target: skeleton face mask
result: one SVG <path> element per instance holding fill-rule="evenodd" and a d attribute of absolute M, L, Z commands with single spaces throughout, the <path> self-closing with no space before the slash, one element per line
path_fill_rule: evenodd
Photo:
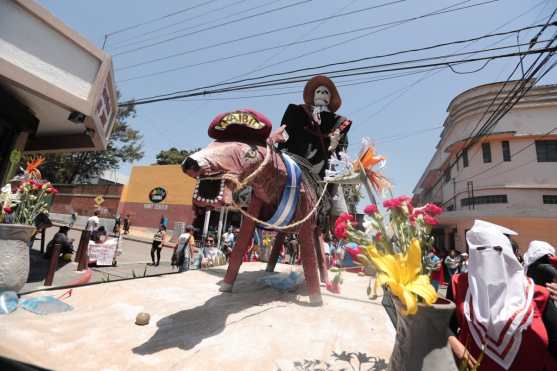
<path fill-rule="evenodd" d="M 330 102 L 330 92 L 328 88 L 322 85 L 318 87 L 317 87 L 314 93 L 314 105 L 317 106 L 328 106 Z"/>

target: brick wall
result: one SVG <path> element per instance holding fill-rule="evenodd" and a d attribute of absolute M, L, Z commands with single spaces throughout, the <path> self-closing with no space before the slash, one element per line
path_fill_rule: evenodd
<path fill-rule="evenodd" d="M 54 185 L 60 192 L 54 196 L 51 208 L 51 212 L 65 214 L 70 214 L 75 211 L 78 215 L 88 216 L 93 215 L 94 210 L 99 210 L 102 217 L 109 218 L 113 218 L 117 213 L 119 206 L 123 185 L 98 185 Z M 103 196 L 104 200 L 100 207 L 96 207 L 95 199 L 98 195 Z"/>

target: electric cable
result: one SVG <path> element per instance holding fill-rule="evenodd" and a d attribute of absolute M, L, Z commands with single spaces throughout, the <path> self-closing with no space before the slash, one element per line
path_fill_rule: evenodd
<path fill-rule="evenodd" d="M 163 44 L 185 37 L 201 33 L 205 31 L 209 31 L 244 20 L 272 13 L 310 2 L 311 0 L 302 0 L 295 3 L 275 8 L 252 15 L 239 18 L 218 24 L 219 25 L 204 28 L 183 34 L 171 37 L 160 41 L 136 47 L 113 54 L 113 56 L 117 56 L 134 52 L 140 50 L 142 50 Z M 379 8 L 400 3 L 407 0 L 395 0 L 390 2 L 384 3 L 355 11 L 347 12 L 353 14 L 359 11 L 360 12 Z M 311 21 L 301 24 L 293 25 L 274 30 L 273 32 L 278 32 L 279 30 L 290 29 L 317 22 L 323 20 L 321 19 Z M 336 18 L 347 15 L 346 13 L 327 17 L 329 20 L 331 17 Z M 264 32 L 259 34 L 262 35 L 267 33 Z"/>

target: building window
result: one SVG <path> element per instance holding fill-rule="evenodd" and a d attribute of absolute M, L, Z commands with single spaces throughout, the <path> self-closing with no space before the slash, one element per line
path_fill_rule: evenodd
<path fill-rule="evenodd" d="M 445 170 L 444 177 L 445 183 L 448 183 L 450 181 L 451 177 L 451 167 L 449 167 Z"/>
<path fill-rule="evenodd" d="M 468 167 L 469 165 L 468 154 L 468 150 L 469 149 L 465 148 L 462 153 L 463 165 L 463 167 Z"/>
<path fill-rule="evenodd" d="M 536 141 L 535 140 L 537 159 L 538 162 L 557 162 L 557 140 L 540 140 Z"/>
<path fill-rule="evenodd" d="M 557 195 L 543 195 L 543 203 L 546 204 L 557 204 Z"/>
<path fill-rule="evenodd" d="M 480 196 L 465 198 L 461 199 L 461 207 L 467 206 L 485 204 L 491 204 L 508 203 L 507 195 L 490 195 L 488 196 Z"/>
<path fill-rule="evenodd" d="M 503 161 L 507 162 L 512 160 L 511 159 L 510 145 L 509 141 L 502 141 L 502 149 Z"/>
<path fill-rule="evenodd" d="M 483 143 L 482 146 L 483 162 L 485 163 L 489 163 L 492 161 L 491 156 L 491 149 L 490 144 L 488 141 L 487 143 Z"/>

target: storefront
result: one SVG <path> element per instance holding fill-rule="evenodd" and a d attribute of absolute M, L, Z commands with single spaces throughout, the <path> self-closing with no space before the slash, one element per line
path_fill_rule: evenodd
<path fill-rule="evenodd" d="M 111 57 L 62 23 L 44 8 L 30 0 L 0 0 L 0 181 L 4 182 L 9 177 L 22 153 L 69 152 L 105 149 L 117 111 L 117 98 L 114 83 Z"/>

